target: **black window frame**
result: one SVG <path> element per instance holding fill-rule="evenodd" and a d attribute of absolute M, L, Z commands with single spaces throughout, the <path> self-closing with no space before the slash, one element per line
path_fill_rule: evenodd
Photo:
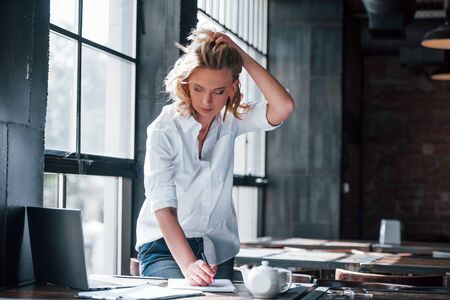
<path fill-rule="evenodd" d="M 135 141 L 133 159 L 119 158 L 81 153 L 81 106 L 82 54 L 82 46 L 87 45 L 93 48 L 135 64 L 134 74 L 137 79 L 138 62 L 137 59 L 83 37 L 82 35 L 83 17 L 83 0 L 78 0 L 78 22 L 77 33 L 69 31 L 54 24 L 50 23 L 50 30 L 56 33 L 72 39 L 77 43 L 77 62 L 76 95 L 76 148 L 75 152 L 71 152 L 49 149 L 44 149 L 44 171 L 50 173 L 56 173 L 82 175 L 89 175 L 112 176 L 130 178 L 135 178 L 137 173 L 136 156 L 136 138 Z M 137 100 L 137 80 L 134 83 L 135 92 L 133 100 L 135 104 Z M 134 123 L 134 135 L 136 135 L 136 117 Z M 135 42 L 136 49 L 138 41 L 136 37 Z M 136 19 L 136 36 L 138 23 Z M 136 116 L 136 104 L 134 114 Z M 135 8 L 138 10 L 138 3 Z M 139 15 L 136 10 L 136 17 Z"/>

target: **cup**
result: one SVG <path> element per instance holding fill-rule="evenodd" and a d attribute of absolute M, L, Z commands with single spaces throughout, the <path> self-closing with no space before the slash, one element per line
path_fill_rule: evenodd
<path fill-rule="evenodd" d="M 391 219 L 382 219 L 381 222 L 380 226 L 379 243 L 382 244 L 400 244 L 401 242 L 401 223 L 399 220 Z"/>

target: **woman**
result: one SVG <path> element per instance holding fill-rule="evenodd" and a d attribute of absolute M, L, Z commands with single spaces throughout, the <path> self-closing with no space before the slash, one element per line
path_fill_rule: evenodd
<path fill-rule="evenodd" d="M 196 30 L 190 36 L 191 42 L 168 75 L 165 82 L 167 89 L 175 103 L 164 107 L 160 115 L 148 128 L 147 150 L 144 168 L 146 199 L 141 209 L 137 223 L 137 251 L 142 275 L 170 278 L 184 277 L 193 285 L 208 285 L 216 278 L 232 278 L 234 259 L 239 250 L 239 241 L 236 216 L 232 199 L 234 141 L 238 135 L 258 129 L 271 130 L 286 120 L 294 109 L 294 100 L 275 78 L 239 47 L 225 34 L 208 30 Z M 246 69 L 268 101 L 241 104 L 239 76 L 243 67 Z"/>

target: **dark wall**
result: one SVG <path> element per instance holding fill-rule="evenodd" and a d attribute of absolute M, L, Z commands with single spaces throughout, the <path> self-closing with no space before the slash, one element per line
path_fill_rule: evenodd
<path fill-rule="evenodd" d="M 342 71 L 343 5 L 342 1 L 328 0 L 282 0 L 269 2 L 269 30 L 268 65 L 269 69 L 291 93 L 296 102 L 296 111 L 281 128 L 267 134 L 267 155 L 266 172 L 270 182 L 267 188 L 265 224 L 265 234 L 276 237 L 300 236 L 305 237 L 338 238 L 339 233 L 341 143 L 342 101 Z"/>
<path fill-rule="evenodd" d="M 362 145 L 361 141 L 362 129 L 362 119 L 361 104 L 363 96 L 363 58 L 360 35 L 360 20 L 355 18 L 346 18 L 344 28 L 344 37 L 343 104 L 342 137 L 342 178 L 341 211 L 340 238 L 355 239 L 360 238 L 362 233 L 361 227 L 363 206 L 361 202 L 362 191 L 361 186 L 362 182 L 361 175 L 361 169 L 362 165 L 361 160 Z"/>
<path fill-rule="evenodd" d="M 44 137 L 44 129 L 47 93 L 49 22 L 49 1 L 26 0 L 22 1 L 4 0 L 0 5 L 0 115 L 0 277 L 0 286 L 33 281 L 34 279 L 29 240 L 24 207 L 28 205 L 37 206 L 42 206 Z"/>
<path fill-rule="evenodd" d="M 370 56 L 366 55 L 364 59 L 363 144 L 363 203 L 364 207 L 363 238 L 377 239 L 380 219 L 385 218 L 399 218 L 403 224 L 403 240 L 442 241 L 450 241 L 450 86 L 448 82 L 439 82 L 431 80 L 427 71 L 423 68 L 409 68 L 401 66 L 398 55 Z"/>

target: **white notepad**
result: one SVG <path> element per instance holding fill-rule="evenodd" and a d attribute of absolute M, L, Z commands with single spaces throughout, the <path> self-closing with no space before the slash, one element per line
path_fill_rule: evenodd
<path fill-rule="evenodd" d="M 202 295 L 201 291 L 174 289 L 156 286 L 148 284 L 144 284 L 136 287 L 128 288 L 121 288 L 110 290 L 97 291 L 81 292 L 78 293 L 77 297 L 81 298 L 102 299 L 172 299 L 176 298 L 198 296 Z"/>
<path fill-rule="evenodd" d="M 174 289 L 196 290 L 206 292 L 236 292 L 236 288 L 229 279 L 215 279 L 214 284 L 210 284 L 209 286 L 192 286 L 184 279 L 180 279 L 170 278 L 168 281 L 168 287 Z"/>

